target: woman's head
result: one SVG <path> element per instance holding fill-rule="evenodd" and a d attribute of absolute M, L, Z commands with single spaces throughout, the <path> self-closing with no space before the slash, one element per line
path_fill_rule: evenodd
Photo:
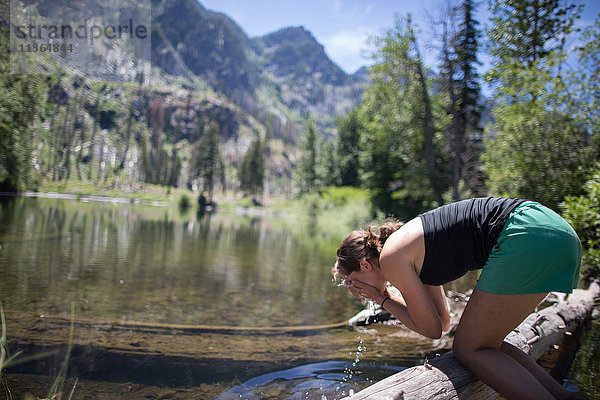
<path fill-rule="evenodd" d="M 375 226 L 370 226 L 366 231 L 360 230 L 356 230 L 350 233 L 342 242 L 337 251 L 336 263 L 332 269 L 332 273 L 335 277 L 344 276 L 346 277 L 352 273 L 360 270 L 360 264 L 362 260 L 374 261 L 377 266 L 381 250 L 385 242 L 390 235 L 401 227 L 403 223 L 395 219 L 390 218 L 378 229 L 379 233 L 375 233 Z"/>

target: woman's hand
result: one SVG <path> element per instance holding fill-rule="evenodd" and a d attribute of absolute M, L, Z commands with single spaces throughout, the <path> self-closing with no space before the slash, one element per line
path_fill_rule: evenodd
<path fill-rule="evenodd" d="M 369 300 L 375 302 L 379 304 L 387 297 L 387 293 L 382 293 L 375 287 L 358 280 L 352 280 L 349 284 L 348 288 L 352 294 L 362 300 Z"/>

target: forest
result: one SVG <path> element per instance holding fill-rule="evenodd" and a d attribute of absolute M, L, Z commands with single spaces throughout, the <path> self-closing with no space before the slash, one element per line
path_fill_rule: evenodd
<path fill-rule="evenodd" d="M 142 74 L 125 83 L 98 80 L 77 74 L 51 62 L 32 59 L 31 63 L 50 63 L 46 74 L 10 70 L 9 22 L 2 18 L 0 78 L 0 192 L 45 191 L 63 182 L 78 182 L 125 192 L 151 185 L 188 189 L 211 199 L 233 193 L 260 203 L 271 197 L 297 198 L 305 194 L 324 194 L 336 187 L 357 187 L 369 197 L 372 211 L 407 218 L 432 207 L 468 197 L 493 195 L 519 197 L 538 201 L 560 212 L 575 226 L 586 247 L 587 266 L 600 265 L 600 16 L 594 16 L 594 23 L 582 23 L 582 5 L 554 0 L 494 0 L 483 6 L 472 0 L 463 0 L 447 7 L 432 23 L 437 35 L 436 65 L 426 65 L 419 39 L 422 27 L 416 26 L 410 15 L 397 15 L 395 25 L 370 42 L 372 62 L 362 97 L 346 113 L 330 110 L 336 127 L 324 132 L 322 121 L 307 108 L 301 112 L 264 105 L 275 89 L 242 95 L 231 88 L 224 92 L 196 77 L 193 85 L 163 72 L 159 86 Z M 490 22 L 485 29 L 475 18 L 476 7 L 489 6 Z M 7 15 L 7 2 L 2 2 L 2 15 Z"/>

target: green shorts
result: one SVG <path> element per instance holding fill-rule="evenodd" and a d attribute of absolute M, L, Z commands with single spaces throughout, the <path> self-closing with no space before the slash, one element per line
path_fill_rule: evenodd
<path fill-rule="evenodd" d="M 536 202 L 525 202 L 512 211 L 482 271 L 476 286 L 481 291 L 497 294 L 529 294 L 555 291 L 569 293 L 578 285 L 581 258 L 581 243 L 576 233 L 568 223 L 552 210 Z"/>

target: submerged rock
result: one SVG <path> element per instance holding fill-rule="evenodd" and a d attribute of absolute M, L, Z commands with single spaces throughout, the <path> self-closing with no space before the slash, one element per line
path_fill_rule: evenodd
<path fill-rule="evenodd" d="M 353 317 L 348 320 L 348 324 L 351 326 L 362 326 L 367 325 L 378 322 L 382 322 L 387 321 L 391 319 L 395 319 L 390 312 L 380 307 L 375 308 L 366 308 L 361 311 Z"/>

